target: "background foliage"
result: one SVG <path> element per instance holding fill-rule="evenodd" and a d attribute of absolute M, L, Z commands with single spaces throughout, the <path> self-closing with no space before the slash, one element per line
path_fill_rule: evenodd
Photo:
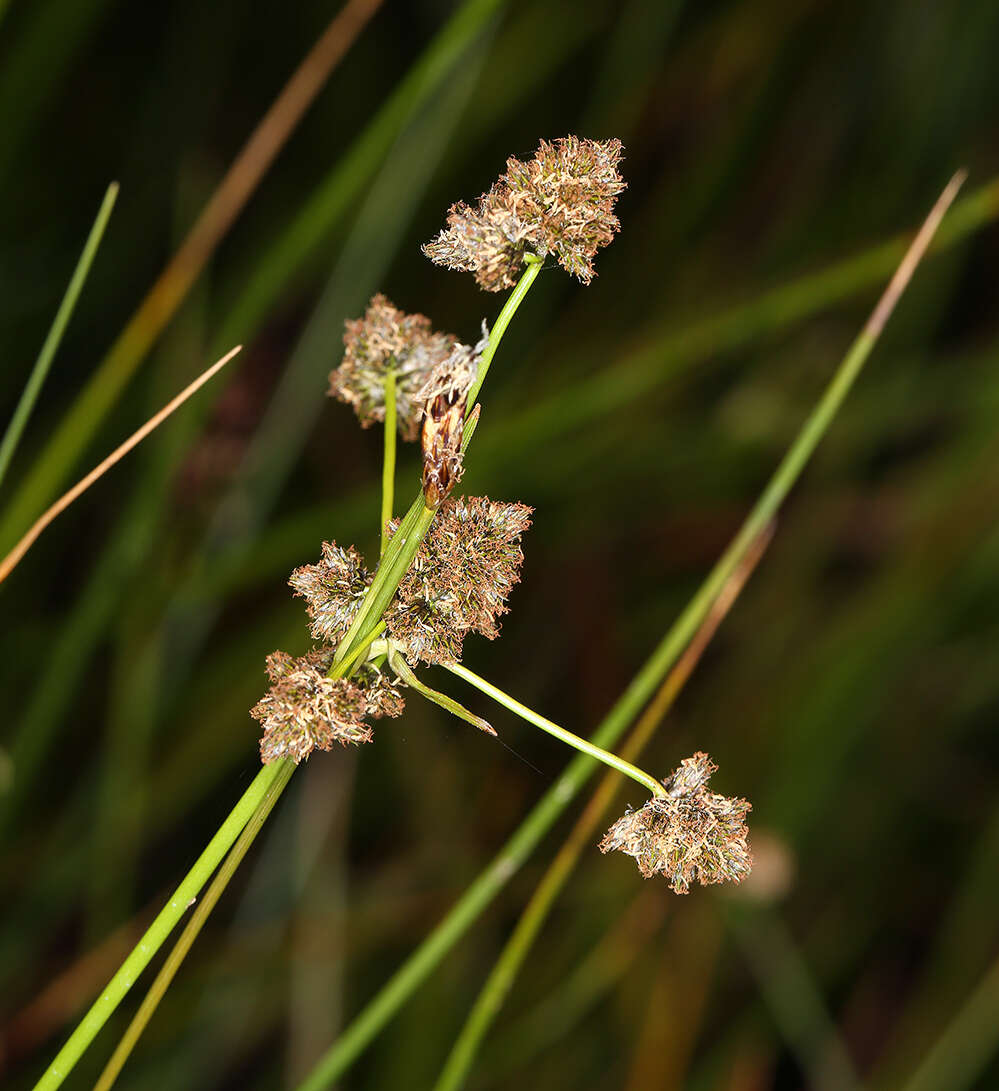
<path fill-rule="evenodd" d="M 248 346 L 226 373 L 54 525 L 5 585 L 1 998 L 8 1086 L 29 1087 L 60 1038 L 255 772 L 256 726 L 245 712 L 263 689 L 266 652 L 307 648 L 305 618 L 283 582 L 328 537 L 376 551 L 380 438 L 322 396 L 343 326 L 376 288 L 470 342 L 500 302 L 420 256 L 451 202 L 486 189 L 510 154 L 530 155 L 543 135 L 619 136 L 627 146 L 621 232 L 587 290 L 554 270 L 544 272 L 499 352 L 464 489 L 537 506 L 522 582 L 498 643 L 469 642 L 467 663 L 536 708 L 583 732 L 595 724 L 724 547 L 870 308 L 891 261 L 846 262 L 917 224 L 955 167 L 970 167 L 969 195 L 997 175 L 999 7 L 986 1 L 885 0 L 881 3 L 481 0 L 464 5 L 452 59 L 422 97 L 398 90 L 455 10 L 449 2 L 386 3 L 350 49 L 184 303 L 71 467 L 78 476 L 232 342 Z M 986 224 L 922 268 L 858 387 L 786 509 L 773 545 L 643 763 L 664 774 L 698 747 L 718 760 L 717 790 L 750 798 L 761 867 L 774 881 L 739 899 L 697 890 L 682 900 L 594 849 L 572 881 L 479 1061 L 472 1085 L 568 1088 L 850 1086 L 851 1070 L 873 1086 L 994 1086 L 999 996 L 997 745 L 992 727 L 999 705 L 997 228 Z M 109 179 L 123 187 L 110 228 L 0 499 L 3 546 L 49 498 L 18 489 L 253 127 L 333 13 L 321 3 L 120 5 L 103 0 L 17 0 L 0 10 L 0 409 L 9 417 Z M 362 754 L 318 755 L 293 782 L 121 1077 L 123 1089 L 291 1086 L 475 875 L 569 758 L 555 742 L 493 710 L 504 746 L 414 701 Z M 559 838 L 555 835 L 342 1083 L 356 1089 L 427 1086 Z M 111 1050 L 112 1027 L 75 1075 L 82 1087 Z"/>

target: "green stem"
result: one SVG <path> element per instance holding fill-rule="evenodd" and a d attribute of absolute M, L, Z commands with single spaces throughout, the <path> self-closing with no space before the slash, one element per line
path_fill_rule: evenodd
<path fill-rule="evenodd" d="M 424 684 L 414 673 L 398 651 L 388 646 L 388 663 L 404 683 L 412 688 L 426 699 L 444 709 L 453 715 L 492 735 L 497 734 L 488 722 L 472 713 L 454 699 Z"/>
<path fill-rule="evenodd" d="M 470 416 L 498 346 L 513 316 L 543 267 L 543 260 L 529 253 L 524 259 L 527 267 L 505 303 L 490 332 L 488 343 L 481 358 L 476 379 L 468 393 L 466 404 L 466 419 Z"/>
<path fill-rule="evenodd" d="M 381 545 L 380 554 L 384 556 L 389 539 L 387 526 L 392 518 L 396 453 L 396 380 L 395 371 L 391 368 L 386 372 L 385 389 L 384 449 L 382 484 L 381 530 Z"/>
<path fill-rule="evenodd" d="M 377 638 L 386 629 L 386 623 L 383 619 L 358 645 L 345 660 L 331 668 L 329 678 L 341 678 L 349 676 L 359 662 Z"/>
<path fill-rule="evenodd" d="M 184 914 L 251 818 L 260 802 L 283 773 L 284 762 L 276 762 L 262 768 L 194 865 L 176 889 L 172 897 L 119 968 L 36 1085 L 33 1091 L 53 1091 L 58 1088 Z"/>
<path fill-rule="evenodd" d="M 2 441 L 0 445 L 0 481 L 2 481 L 33 408 L 81 292 L 110 217 L 119 189 L 118 183 L 110 183 L 73 274 Z"/>
<path fill-rule="evenodd" d="M 459 663 L 444 663 L 443 667 L 489 696 L 512 712 L 570 746 L 592 757 L 644 786 L 655 796 L 666 798 L 668 794 L 663 784 L 633 764 L 559 726 L 521 703 Z"/>
<path fill-rule="evenodd" d="M 107 1091 L 111 1088 L 209 916 L 290 779 L 297 766 L 289 762 L 277 763 L 278 773 L 261 799 L 235 844 L 225 859 L 157 975 L 139 1008 L 94 1087 L 94 1091 Z"/>
<path fill-rule="evenodd" d="M 823 433 L 829 425 L 881 333 L 890 309 L 899 297 L 957 188 L 954 182 L 945 191 L 915 239 L 865 327 L 844 358 L 815 410 L 809 417 L 733 541 L 695 595 L 589 740 L 602 748 L 614 745 L 657 688 L 705 619 L 722 589 L 750 551 L 803 469 Z M 470 885 L 452 909 L 345 1030 L 296 1090 L 319 1091 L 329 1086 L 357 1058 L 514 875 L 596 769 L 593 759 L 580 754 L 536 805 L 484 872 Z"/>

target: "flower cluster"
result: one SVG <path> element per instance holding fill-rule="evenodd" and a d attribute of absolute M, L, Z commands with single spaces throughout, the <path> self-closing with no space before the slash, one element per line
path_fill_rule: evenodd
<path fill-rule="evenodd" d="M 409 659 L 433 663 L 460 660 L 464 637 L 473 630 L 493 640 L 498 634 L 498 617 L 507 611 L 506 599 L 518 579 L 523 557 L 519 539 L 530 526 L 531 507 L 472 497 L 446 500 L 385 615 L 388 631 Z M 355 549 L 346 549 L 324 542 L 319 563 L 297 568 L 289 581 L 297 593 L 306 599 L 313 638 L 333 644 L 345 635 L 371 577 Z M 394 521 L 391 530 L 394 534 L 399 522 Z"/>
<path fill-rule="evenodd" d="M 397 426 L 402 438 L 411 441 L 417 438 L 426 399 L 419 394 L 436 370 L 447 361 L 460 342 L 453 335 L 433 331 L 428 317 L 399 311 L 382 293 L 372 298 L 363 318 L 346 321 L 344 337 L 345 354 L 341 365 L 331 373 L 328 394 L 352 406 L 363 427 L 385 419 L 385 385 L 387 373 L 390 369 L 395 373 Z"/>
<path fill-rule="evenodd" d="M 493 502 L 486 498 L 463 498 L 445 502 L 398 590 L 397 600 L 385 614 L 389 635 L 406 650 L 407 658 L 435 663 L 460 660 L 464 637 L 472 631 L 493 639 L 499 634 L 498 617 L 507 611 L 506 599 L 518 579 L 523 557 L 519 539 L 530 526 L 533 509 L 520 503 Z"/>
<path fill-rule="evenodd" d="M 716 767 L 703 752 L 684 760 L 671 777 L 663 782 L 669 794 L 665 797 L 654 797 L 640 809 L 626 814 L 612 825 L 598 847 L 603 853 L 618 850 L 635 858 L 641 873 L 646 878 L 662 873 L 676 894 L 685 894 L 694 880 L 705 885 L 727 881 L 739 882 L 750 873 L 752 862 L 745 819 L 751 807 L 747 801 L 710 792 L 704 787 Z"/>
<path fill-rule="evenodd" d="M 362 557 L 354 547 L 344 549 L 334 543 L 324 541 L 321 546 L 322 556 L 318 564 L 301 566 L 293 571 L 288 581 L 296 595 L 306 599 L 308 614 L 311 620 L 310 631 L 314 639 L 330 644 L 337 644 L 346 633 L 372 578 L 366 568 Z"/>
<path fill-rule="evenodd" d="M 333 649 L 318 649 L 298 659 L 279 651 L 268 656 L 266 665 L 271 684 L 269 691 L 251 710 L 251 715 L 264 726 L 260 749 L 262 761 L 268 763 L 285 757 L 299 764 L 315 749 L 330 750 L 334 744 L 364 743 L 371 740 L 372 732 L 363 717 L 399 716 L 403 708 L 403 700 L 396 687 L 376 669 L 370 668 L 353 680 L 332 679 L 327 676 L 333 657 Z"/>
<path fill-rule="evenodd" d="M 518 281 L 526 254 L 542 257 L 552 253 L 565 270 L 587 285 L 596 273 L 592 264 L 598 249 L 610 243 L 620 224 L 613 211 L 616 199 L 626 186 L 617 169 L 623 152 L 620 140 L 596 141 L 570 136 L 550 142 L 542 141 L 533 159 L 525 163 L 511 156 L 506 171 L 474 207 L 460 201 L 449 209 L 446 228 L 422 250 L 432 261 L 450 268 L 474 273 L 477 282 L 484 290 L 497 291 L 511 287 Z"/>

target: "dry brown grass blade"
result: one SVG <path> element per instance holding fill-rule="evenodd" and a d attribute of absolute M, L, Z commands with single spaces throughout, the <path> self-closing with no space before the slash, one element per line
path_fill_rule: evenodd
<path fill-rule="evenodd" d="M 241 350 L 242 346 L 237 346 L 199 376 L 101 462 L 88 474 L 54 503 L 41 515 L 0 564 L 0 584 L 4 581 L 46 527 L 109 469 L 137 445 L 218 372 Z"/>

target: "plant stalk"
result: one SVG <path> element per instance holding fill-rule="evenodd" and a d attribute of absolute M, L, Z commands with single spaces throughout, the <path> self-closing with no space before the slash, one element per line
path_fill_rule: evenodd
<path fill-rule="evenodd" d="M 443 667 L 489 696 L 512 712 L 575 749 L 590 756 L 647 788 L 655 796 L 666 798 L 668 794 L 663 784 L 652 776 L 619 756 L 580 737 L 540 715 L 459 663 L 444 663 Z"/>
<path fill-rule="evenodd" d="M 192 903 L 247 824 L 262 800 L 281 776 L 285 762 L 275 762 L 262 768 L 194 865 L 176 889 L 171 899 L 159 914 L 101 993 L 35 1086 L 34 1091 L 53 1091 L 58 1088 Z"/>
<path fill-rule="evenodd" d="M 265 795 L 261 798 L 243 831 L 217 872 L 204 896 L 176 942 L 94 1087 L 94 1091 L 107 1091 L 111 1088 L 205 923 L 296 769 L 292 762 L 277 763 L 279 771 Z"/>

